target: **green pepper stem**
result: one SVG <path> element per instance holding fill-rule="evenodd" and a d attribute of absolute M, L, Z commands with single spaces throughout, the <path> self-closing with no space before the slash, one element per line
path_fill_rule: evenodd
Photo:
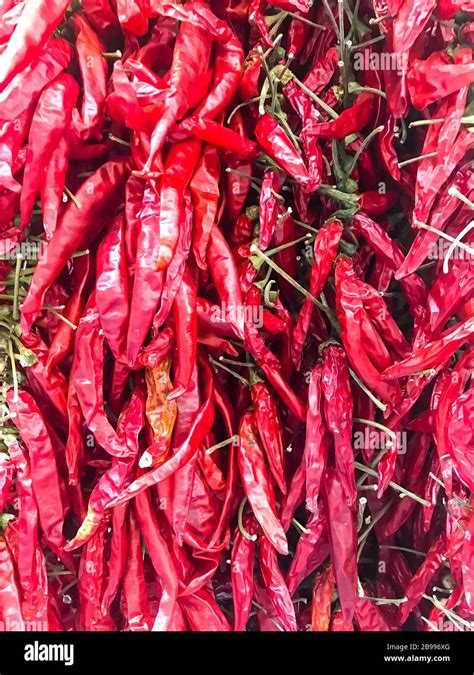
<path fill-rule="evenodd" d="M 389 483 L 390 487 L 405 496 L 409 497 L 415 501 L 423 505 L 427 506 L 431 506 L 430 502 L 426 500 L 412 492 L 406 489 L 391 480 Z M 353 463 L 357 469 L 372 476 L 377 477 L 377 472 L 374 470 L 358 462 Z"/>
<path fill-rule="evenodd" d="M 255 363 L 239 361 L 237 360 L 227 358 L 223 356 L 219 356 L 219 362 L 237 366 L 240 367 L 254 368 L 255 367 Z"/>
<path fill-rule="evenodd" d="M 75 196 L 69 189 L 69 188 L 65 185 L 63 191 L 66 196 L 76 207 L 76 208 L 81 209 L 81 206 L 79 202 Z"/>
<path fill-rule="evenodd" d="M 13 348 L 13 342 L 10 340 L 8 340 L 8 352 L 11 364 L 14 395 L 14 402 L 18 401 L 18 379 L 14 353 Z"/>
<path fill-rule="evenodd" d="M 448 249 L 444 258 L 443 265 L 443 271 L 446 275 L 449 270 L 449 261 L 454 251 L 462 242 L 463 237 L 471 231 L 474 227 L 474 220 L 472 220 L 461 231 L 450 245 Z"/>
<path fill-rule="evenodd" d="M 354 416 L 353 421 L 356 422 L 377 428 L 387 434 L 392 440 L 395 444 L 397 440 L 397 434 L 384 425 L 374 421 L 367 419 L 355 417 Z"/>
<path fill-rule="evenodd" d="M 280 267 L 264 253 L 253 243 L 250 248 L 250 253 L 254 255 L 265 262 L 271 267 L 290 284 L 303 295 L 313 302 L 319 309 L 326 312 L 326 308 L 312 295 L 303 287 Z"/>
<path fill-rule="evenodd" d="M 300 80 L 293 74 L 293 79 L 295 83 L 307 96 L 323 109 L 332 119 L 336 119 L 340 116 L 320 98 L 315 94 Z"/>
<path fill-rule="evenodd" d="M 108 136 L 108 138 L 114 142 L 115 142 L 126 147 L 130 147 L 131 145 L 131 143 L 113 135 L 114 134 L 109 133 Z"/>
<path fill-rule="evenodd" d="M 245 386 L 250 387 L 250 382 L 245 378 L 239 374 L 223 365 L 223 364 L 215 360 L 210 356 L 208 356 L 208 359 L 211 364 L 220 368 L 224 370 L 230 374 L 238 380 Z"/>
<path fill-rule="evenodd" d="M 62 321 L 72 329 L 77 331 L 78 326 L 73 323 L 68 319 L 64 316 L 59 313 L 55 308 L 47 306 L 44 306 L 43 309 L 44 309 L 51 312 L 51 313 Z"/>
<path fill-rule="evenodd" d="M 239 530 L 244 538 L 250 541 L 257 541 L 257 534 L 250 534 L 245 528 L 243 524 L 243 513 L 247 499 L 246 495 L 242 500 L 239 507 L 238 512 L 238 526 Z"/>
<path fill-rule="evenodd" d="M 453 237 L 440 230 L 420 221 L 415 221 L 414 225 L 418 228 L 427 230 L 436 234 L 440 237 L 452 243 L 457 240 Z M 471 255 L 474 255 L 474 249 L 460 241 L 456 243 L 458 247 L 464 250 Z"/>
<path fill-rule="evenodd" d="M 302 242 L 307 241 L 312 238 L 312 234 L 308 232 L 307 234 L 293 241 L 283 244 L 272 249 L 265 251 L 266 255 L 270 257 L 281 252 L 282 251 L 292 247 Z"/>
<path fill-rule="evenodd" d="M 470 208 L 474 210 L 474 202 L 471 201 L 467 196 L 460 192 L 458 188 L 457 188 L 453 186 L 448 189 L 448 194 L 452 196 L 456 196 L 456 197 Z"/>
<path fill-rule="evenodd" d="M 438 152 L 436 151 L 434 152 L 433 152 L 417 156 L 407 160 L 398 163 L 398 167 L 401 168 L 420 161 L 438 156 Z"/>
<path fill-rule="evenodd" d="M 227 446 L 228 445 L 236 443 L 238 440 L 238 435 L 234 435 L 229 438 L 214 445 L 206 449 L 205 452 L 206 455 L 210 455 L 215 451 L 222 448 Z"/>
<path fill-rule="evenodd" d="M 395 545 L 382 544 L 381 543 L 380 548 L 385 548 L 391 550 L 400 550 L 400 551 L 409 553 L 422 557 L 426 557 L 426 553 L 409 548 L 397 546 Z"/>
<path fill-rule="evenodd" d="M 360 157 L 362 153 L 366 148 L 374 137 L 380 133 L 384 130 L 384 126 L 382 125 L 372 130 L 364 139 L 355 154 L 349 167 L 347 176 L 350 177 L 355 168 Z"/>
<path fill-rule="evenodd" d="M 305 534 L 310 534 L 311 532 L 308 528 L 304 527 L 296 518 L 292 518 L 292 523 L 295 527 L 297 529 L 302 533 Z"/>
<path fill-rule="evenodd" d="M 251 104 L 260 101 L 260 96 L 256 97 L 254 97 L 246 101 L 240 103 L 232 110 L 227 119 L 227 123 L 229 124 L 232 119 L 237 112 L 238 110 Z M 266 97 L 269 98 L 271 97 Z"/>
<path fill-rule="evenodd" d="M 351 46 L 351 51 L 356 51 L 363 48 L 370 46 L 386 39 L 386 38 L 385 34 L 383 34 L 378 36 L 363 43 L 358 44 L 354 45 Z"/>
<path fill-rule="evenodd" d="M 382 402 L 378 399 L 375 396 L 366 386 L 353 370 L 349 368 L 350 375 L 358 385 L 366 394 L 369 398 L 381 411 L 385 411 L 387 409 L 387 405 Z"/>
<path fill-rule="evenodd" d="M 371 87 L 358 85 L 352 88 L 352 93 L 364 93 L 362 92 L 371 93 L 377 95 L 385 99 L 387 98 L 386 93 L 383 91 L 379 89 Z"/>
<path fill-rule="evenodd" d="M 14 285 L 14 290 L 13 294 L 14 296 L 13 303 L 12 316 L 14 321 L 17 321 L 19 318 L 19 309 L 18 311 L 19 295 L 20 273 L 22 261 L 22 254 L 17 255 L 15 268 Z"/>

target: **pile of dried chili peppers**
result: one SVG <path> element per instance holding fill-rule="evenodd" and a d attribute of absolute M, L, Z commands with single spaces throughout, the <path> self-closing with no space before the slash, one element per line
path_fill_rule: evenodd
<path fill-rule="evenodd" d="M 0 624 L 8 630 L 165 631 L 463 631 L 474 621 L 474 121 L 474 0 L 208 0 L 0 0 L 0 557 Z"/>

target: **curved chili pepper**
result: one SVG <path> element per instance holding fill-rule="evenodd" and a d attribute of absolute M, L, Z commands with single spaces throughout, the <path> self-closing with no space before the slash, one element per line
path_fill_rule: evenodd
<path fill-rule="evenodd" d="M 314 243 L 314 260 L 311 271 L 310 284 L 310 292 L 312 296 L 318 298 L 328 280 L 337 251 L 342 232 L 342 226 L 339 221 L 335 220 L 319 230 Z M 296 368 L 300 367 L 303 346 L 309 329 L 314 308 L 313 302 L 308 298 L 304 298 L 294 330 L 292 348 L 292 357 Z"/>
<path fill-rule="evenodd" d="M 374 114 L 376 97 L 372 93 L 363 92 L 358 96 L 353 105 L 345 110 L 335 119 L 329 122 L 308 124 L 306 133 L 315 135 L 320 138 L 337 139 L 341 139 L 354 133 L 363 130 L 371 121 Z"/>
<path fill-rule="evenodd" d="M 425 345 L 402 361 L 388 368 L 382 375 L 384 380 L 389 380 L 398 378 L 432 368 L 440 363 L 444 363 L 462 346 L 473 339 L 474 325 L 474 317 L 470 317 L 452 328 L 445 331 L 439 339 Z"/>
<path fill-rule="evenodd" d="M 170 394 L 170 398 L 176 398 L 189 388 L 196 360 L 197 344 L 197 319 L 196 304 L 197 292 L 196 285 L 188 269 L 186 269 L 174 302 L 174 315 L 176 327 L 176 343 L 178 358 L 175 376 L 175 390 Z"/>
<path fill-rule="evenodd" d="M 36 621 L 47 622 L 48 592 L 48 585 L 45 560 L 39 544 L 38 531 L 38 507 L 34 493 L 30 465 L 19 443 L 15 442 L 9 446 L 9 454 L 16 467 L 16 476 L 20 501 L 19 516 L 18 547 L 18 574 L 24 599 L 23 608 L 24 618 L 29 621 Z"/>
<path fill-rule="evenodd" d="M 191 181 L 190 188 L 193 201 L 194 223 L 193 249 L 197 265 L 202 269 L 206 269 L 206 253 L 212 228 L 216 217 L 220 192 L 219 184 L 220 163 L 217 148 L 210 146 L 205 146 L 201 158 Z"/>
<path fill-rule="evenodd" d="M 50 3 L 36 3 L 27 5 L 23 11 L 5 51 L 0 55 L 0 85 L 2 89 L 16 76 L 26 64 L 33 62 L 40 52 L 45 43 L 62 20 L 68 5 L 67 0 L 54 0 Z"/>
<path fill-rule="evenodd" d="M 90 539 L 102 524 L 107 502 L 115 495 L 119 495 L 123 489 L 131 482 L 134 464 L 138 451 L 138 437 L 143 427 L 145 404 L 143 388 L 137 387 L 132 395 L 127 406 L 125 406 L 119 418 L 117 426 L 117 434 L 127 448 L 129 455 L 123 458 L 115 458 L 110 469 L 104 473 L 96 484 L 89 499 L 87 515 L 75 536 L 67 545 L 67 550 L 73 550 Z"/>
<path fill-rule="evenodd" d="M 274 117 L 266 112 L 259 120 L 254 130 L 256 139 L 266 154 L 267 154 L 305 189 L 305 191 L 310 192 L 314 190 L 314 179 L 311 178 L 305 165 L 302 159 L 282 128 L 278 123 Z"/>
<path fill-rule="evenodd" d="M 48 245 L 46 254 L 38 261 L 28 293 L 22 305 L 22 328 L 27 334 L 41 309 L 44 295 L 47 289 L 55 280 L 67 261 L 76 250 L 83 239 L 90 235 L 90 229 L 94 227 L 106 209 L 110 210 L 111 205 L 118 196 L 118 192 L 124 183 L 128 167 L 127 160 L 119 159 L 109 161 L 101 167 L 88 179 L 83 183 L 76 196 L 82 208 L 78 209 L 72 202 L 62 217 Z"/>
<path fill-rule="evenodd" d="M 149 604 L 147 596 L 141 537 L 136 518 L 132 510 L 129 515 L 128 528 L 128 536 L 127 555 L 124 561 L 123 592 L 123 598 L 126 609 L 125 613 L 129 631 L 149 631 L 152 627 Z M 104 599 L 101 604 L 104 605 Z"/>
<path fill-rule="evenodd" d="M 371 285 L 361 281 L 357 284 L 365 308 L 371 320 L 375 325 L 382 337 L 399 356 L 406 356 L 410 349 L 408 342 L 395 321 L 389 312 L 388 308 L 382 296 Z"/>
<path fill-rule="evenodd" d="M 259 564 L 266 590 L 275 610 L 275 614 L 284 629 L 291 632 L 297 631 L 297 625 L 294 606 L 292 602 L 291 597 L 278 563 L 277 554 L 271 542 L 266 538 L 262 538 L 259 542 Z"/>
<path fill-rule="evenodd" d="M 155 264 L 155 270 L 161 271 L 167 268 L 170 263 L 179 238 L 179 229 L 185 189 L 191 180 L 194 171 L 198 162 L 201 145 L 199 141 L 187 140 L 172 146 L 166 159 L 164 167 L 164 173 L 160 183 L 159 237 L 159 248 Z"/>
<path fill-rule="evenodd" d="M 77 325 L 83 313 L 86 300 L 86 295 L 89 290 L 92 273 L 92 261 L 90 255 L 85 255 L 74 259 L 73 268 L 73 290 L 64 310 L 63 314 L 73 325 Z M 46 370 L 51 372 L 57 364 L 61 362 L 70 352 L 73 346 L 75 337 L 75 332 L 73 328 L 64 322 L 61 322 L 56 331 L 48 351 L 46 366 Z"/>
<path fill-rule="evenodd" d="M 244 489 L 255 516 L 266 536 L 275 548 L 283 555 L 288 554 L 288 545 L 284 532 L 276 514 L 275 498 L 271 481 L 265 463 L 264 456 L 258 441 L 255 417 L 253 413 L 247 411 L 242 418 L 239 430 L 238 463 Z"/>
<path fill-rule="evenodd" d="M 322 564 L 327 558 L 329 554 L 329 546 L 328 542 L 326 521 L 322 509 L 317 513 L 312 513 L 305 526 L 306 531 L 300 536 L 286 579 L 287 584 L 290 594 L 294 595 L 300 584 Z"/>
<path fill-rule="evenodd" d="M 165 480 L 170 477 L 187 464 L 197 453 L 200 445 L 209 432 L 214 419 L 213 386 L 209 383 L 205 401 L 194 417 L 186 437 L 176 450 L 173 456 L 161 465 L 138 478 L 125 489 L 119 497 L 113 499 L 107 504 L 107 508 L 123 504 L 149 487 Z"/>
<path fill-rule="evenodd" d="M 70 19 L 76 36 L 76 45 L 83 84 L 83 94 L 80 119 L 77 114 L 74 119 L 74 129 L 79 138 L 83 141 L 93 137 L 100 139 L 102 135 L 101 128 L 103 120 L 107 86 L 107 63 L 103 55 L 104 47 L 83 16 L 77 13 Z"/>
<path fill-rule="evenodd" d="M 51 548 L 70 570 L 74 570 L 74 560 L 65 550 L 65 541 L 62 531 L 64 520 L 63 491 L 61 479 L 58 472 L 56 457 L 53 444 L 45 422 L 35 401 L 28 392 L 19 390 L 17 396 L 11 388 L 7 393 L 7 401 L 23 440 L 29 452 L 33 488 L 38 504 L 40 522 L 46 539 Z"/>
<path fill-rule="evenodd" d="M 414 574 L 405 590 L 405 596 L 408 600 L 399 606 L 398 625 L 403 625 L 406 621 L 409 615 L 418 604 L 421 598 L 432 578 L 442 563 L 443 557 L 446 552 L 446 544 L 443 535 L 440 535 L 435 541 L 429 550 L 418 571 Z"/>
<path fill-rule="evenodd" d="M 214 63 L 214 75 L 213 88 L 199 106 L 195 112 L 196 115 L 210 119 L 216 118 L 227 106 L 232 100 L 237 90 L 241 76 L 241 72 L 243 64 L 244 56 L 243 50 L 240 42 L 230 29 L 227 30 L 228 39 L 217 44 L 215 48 Z"/>
<path fill-rule="evenodd" d="M 258 427 L 260 439 L 261 439 L 271 471 L 276 482 L 283 494 L 286 494 L 286 484 L 284 468 L 284 453 L 282 441 L 282 430 L 277 405 L 265 385 L 262 381 L 257 380 L 252 383 L 251 390 L 252 401 L 255 409 L 255 420 Z"/>
<path fill-rule="evenodd" d="M 138 354 L 143 345 L 159 303 L 164 283 L 164 272 L 157 272 L 155 267 L 159 249 L 159 216 L 161 205 L 154 183 L 150 180 L 144 192 L 142 209 L 140 213 L 140 231 L 136 247 L 136 260 L 127 339 L 127 355 L 129 367 L 133 367 Z"/>
<path fill-rule="evenodd" d="M 173 52 L 173 59 L 168 82 L 169 88 L 165 91 L 161 115 L 152 131 L 149 155 L 141 174 L 146 175 L 150 172 L 171 128 L 179 116 L 185 113 L 189 105 L 189 98 L 192 94 L 195 84 L 203 78 L 208 69 L 212 43 L 206 30 L 199 25 L 184 20 L 180 25 Z"/>
<path fill-rule="evenodd" d="M 21 197 L 21 221 L 22 227 L 27 227 L 41 183 L 43 173 L 63 133 L 70 121 L 79 93 L 79 87 L 71 75 L 62 73 L 42 91 L 31 123 Z"/>
<path fill-rule="evenodd" d="M 336 303 L 339 321 L 341 325 L 341 338 L 347 354 L 353 368 L 366 384 L 385 400 L 393 405 L 397 403 L 399 396 L 397 390 L 386 387 L 381 375 L 368 358 L 362 346 L 362 321 L 363 303 L 351 277 L 353 267 L 348 259 L 340 258 L 336 266 Z"/>
<path fill-rule="evenodd" d="M 69 167 L 69 158 L 71 150 L 71 144 L 66 133 L 59 140 L 44 174 L 40 190 L 43 215 L 43 227 L 45 231 L 46 240 L 50 240 L 55 231 L 62 203 L 67 172 Z"/>
<path fill-rule="evenodd" d="M 156 573 L 162 585 L 162 592 L 158 612 L 154 620 L 153 631 L 166 631 L 171 622 L 178 591 L 178 579 L 165 540 L 161 535 L 154 515 L 151 506 L 149 494 L 141 493 L 137 498 L 135 512 L 136 517 Z"/>

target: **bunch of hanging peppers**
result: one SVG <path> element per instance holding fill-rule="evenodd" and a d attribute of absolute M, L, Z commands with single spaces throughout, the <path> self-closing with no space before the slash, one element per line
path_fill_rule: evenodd
<path fill-rule="evenodd" d="M 7 630 L 164 631 L 459 631 L 469 629 L 474 617 L 474 0 L 457 0 L 49 0 L 0 0 L 0 622 Z"/>

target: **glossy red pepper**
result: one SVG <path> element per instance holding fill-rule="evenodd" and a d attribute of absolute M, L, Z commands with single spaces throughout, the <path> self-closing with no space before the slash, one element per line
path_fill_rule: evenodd
<path fill-rule="evenodd" d="M 238 463 L 244 489 L 255 516 L 266 536 L 274 547 L 283 555 L 288 554 L 288 544 L 281 525 L 277 518 L 274 492 L 268 471 L 265 464 L 265 459 L 258 440 L 256 422 L 253 413 L 247 412 L 242 418 L 239 430 Z"/>

